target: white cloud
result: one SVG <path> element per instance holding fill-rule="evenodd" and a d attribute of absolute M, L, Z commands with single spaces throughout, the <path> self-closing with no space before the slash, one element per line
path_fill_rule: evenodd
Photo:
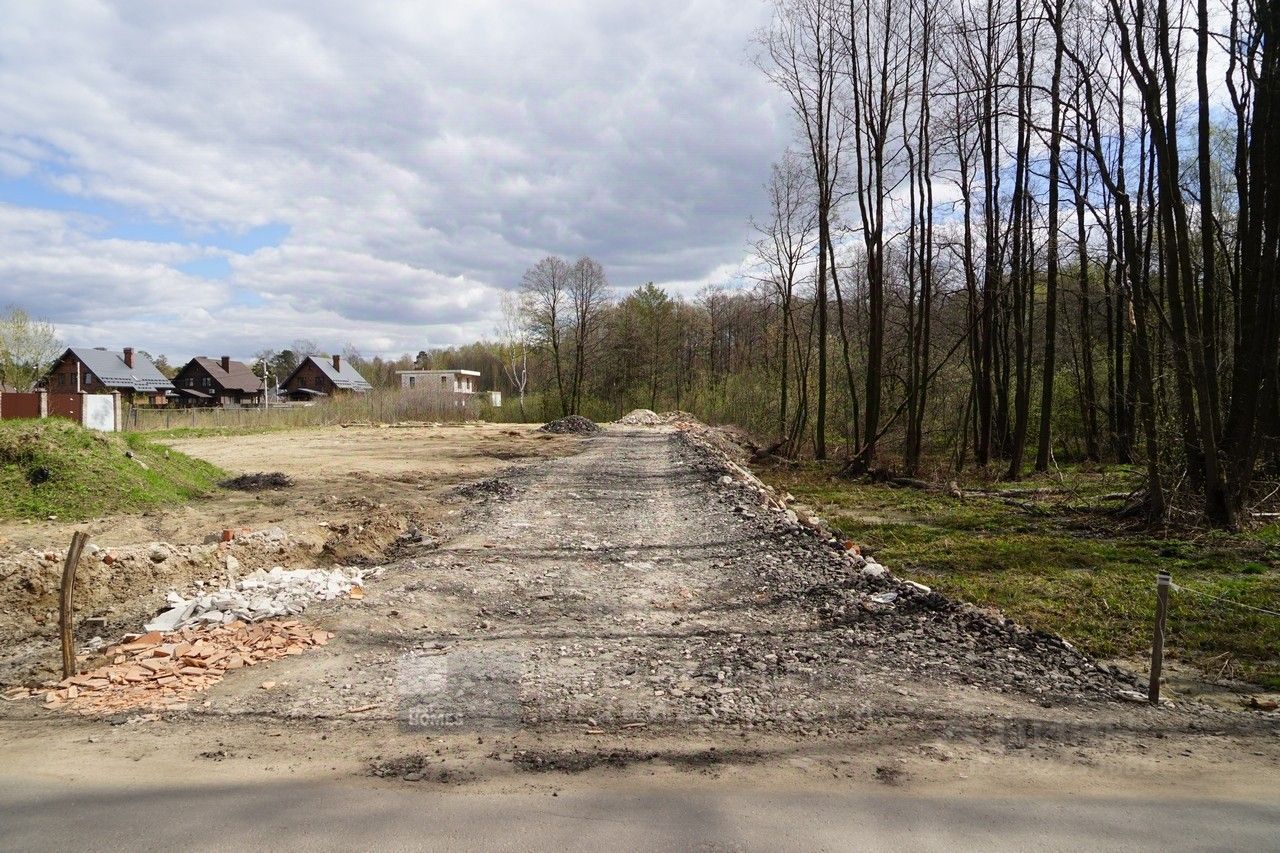
<path fill-rule="evenodd" d="M 95 240 L 95 225 L 68 214 L 29 214 L 19 252 L 0 266 L 0 293 L 14 301 L 24 280 L 75 298 L 82 310 L 38 300 L 67 335 L 103 335 L 112 322 L 134 333 L 134 298 L 93 307 L 98 296 L 126 285 L 175 318 L 165 329 L 136 328 L 149 347 L 184 356 L 225 339 L 252 349 L 306 335 L 333 347 L 351 339 L 367 351 L 395 352 L 474 338 L 491 328 L 498 289 L 514 286 L 524 268 L 546 253 L 597 256 L 617 284 L 703 281 L 740 259 L 768 166 L 790 132 L 786 115 L 766 82 L 747 62 L 749 36 L 767 15 L 767 6 L 723 0 L 696 2 L 389 2 L 292 2 L 15 4 L 0 32 L 0 176 L 51 175 L 61 192 L 188 226 L 196 243 L 202 229 L 239 230 L 274 222 L 290 228 L 283 245 L 231 258 L 231 277 L 214 282 L 184 275 L 168 265 L 202 256 L 196 245 Z M 246 292 L 255 294 L 255 323 L 238 324 Z M 170 308 L 201 308 L 207 317 Z"/>

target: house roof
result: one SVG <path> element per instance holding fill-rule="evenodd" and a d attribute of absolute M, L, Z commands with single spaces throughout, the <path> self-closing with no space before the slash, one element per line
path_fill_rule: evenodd
<path fill-rule="evenodd" d="M 308 356 L 303 360 L 289 377 L 280 384 L 285 385 L 309 362 L 316 366 L 339 389 L 366 391 L 372 390 L 372 385 L 345 359 L 340 359 L 340 368 L 335 368 L 331 359 L 314 356 Z"/>
<path fill-rule="evenodd" d="M 192 359 L 183 369 L 184 374 L 193 363 L 203 368 L 222 389 L 232 391 L 240 391 L 248 393 L 260 393 L 264 388 L 262 380 L 253 373 L 251 368 L 242 362 L 233 360 L 229 361 L 230 371 L 224 371 L 220 360 L 201 356 Z"/>
<path fill-rule="evenodd" d="M 133 367 L 126 366 L 123 353 L 94 348 L 72 347 L 65 352 L 59 362 L 70 356 L 75 357 L 105 385 L 110 388 L 129 389 L 140 392 L 162 391 L 174 388 L 172 381 L 163 375 L 145 355 L 135 352 L 133 356 Z"/>

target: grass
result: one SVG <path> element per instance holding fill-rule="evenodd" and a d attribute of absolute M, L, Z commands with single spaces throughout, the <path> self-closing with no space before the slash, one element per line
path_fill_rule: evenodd
<path fill-rule="evenodd" d="M 108 434 L 91 431 L 63 418 L 0 421 L 0 518 L 43 518 L 51 515 L 63 520 L 78 520 L 181 502 L 212 492 L 226 473 L 207 463 L 165 448 L 138 434 Z"/>
<path fill-rule="evenodd" d="M 1172 572 L 1175 583 L 1235 602 L 1280 612 L 1280 524 L 1241 534 L 1198 531 L 1159 533 L 1127 528 L 1103 508 L 1119 505 L 1100 500 L 1103 495 L 1125 490 L 1133 472 L 1115 468 L 1104 471 L 1069 469 L 1057 478 L 981 486 L 1003 495 L 954 497 L 945 493 L 839 480 L 828 468 L 812 465 L 761 471 L 765 481 L 793 495 L 896 572 L 958 598 L 998 609 L 1024 624 L 1057 632 L 1092 655 L 1108 658 L 1140 658 L 1149 653 L 1155 603 L 1155 575 L 1160 569 Z M 1193 664 L 1211 676 L 1232 675 L 1272 689 L 1280 689 L 1280 618 L 1209 600 L 1186 592 L 1172 593 L 1166 644 L 1169 656 Z M 1028 496 L 1025 491 L 1038 488 L 1053 492 Z"/>

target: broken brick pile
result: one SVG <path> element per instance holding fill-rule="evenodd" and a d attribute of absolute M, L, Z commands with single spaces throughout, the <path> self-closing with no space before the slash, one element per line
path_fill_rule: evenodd
<path fill-rule="evenodd" d="M 112 663 L 36 689 L 24 690 L 8 697 L 43 696 L 45 709 L 63 709 L 86 715 L 105 715 L 137 709 L 182 710 L 190 698 L 221 680 L 229 671 L 302 653 L 312 646 L 324 646 L 334 634 L 307 626 L 296 620 L 250 623 L 236 622 L 209 628 L 190 628 L 166 634 L 155 631 L 140 635 L 127 635 L 121 643 L 104 650 Z"/>

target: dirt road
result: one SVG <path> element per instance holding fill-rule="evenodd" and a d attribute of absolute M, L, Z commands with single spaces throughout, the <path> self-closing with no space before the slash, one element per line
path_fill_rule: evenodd
<path fill-rule="evenodd" d="M 1276 717 L 1181 704 L 1157 709 L 1116 698 L 1135 677 L 1096 666 L 1053 637 L 1035 634 L 884 576 L 789 517 L 692 439 L 669 429 L 612 429 L 587 441 L 579 454 L 533 464 L 461 490 L 457 499 L 459 536 L 404 552 L 359 600 L 315 606 L 306 617 L 337 634 L 328 647 L 229 675 L 184 712 L 103 722 L 51 716 L 30 702 L 4 705 L 0 767 L 31 767 L 47 785 L 91 784 L 111 774 L 152 786 L 194 777 L 207 784 L 255 784 L 271 778 L 342 779 L 373 777 L 364 784 L 460 787 L 475 793 L 581 790 L 626 780 L 721 783 L 849 791 L 864 785 L 927 794 L 1133 793 L 1158 774 L 1168 795 L 1272 803 L 1280 766 Z"/>

